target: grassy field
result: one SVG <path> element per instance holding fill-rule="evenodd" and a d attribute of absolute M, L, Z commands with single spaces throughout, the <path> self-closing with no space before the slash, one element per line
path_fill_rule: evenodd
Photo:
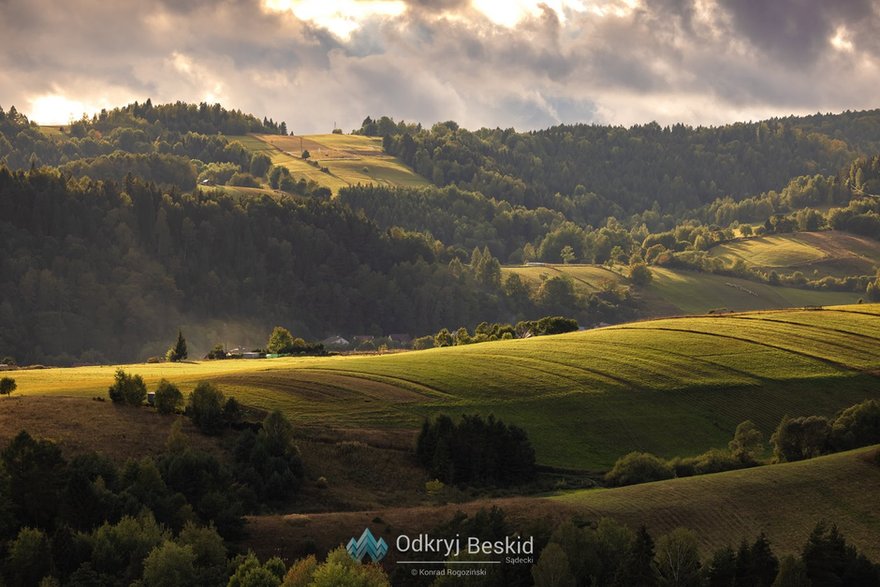
<path fill-rule="evenodd" d="M 691 271 L 652 267 L 653 279 L 649 285 L 638 292 L 644 311 L 652 316 L 667 316 L 685 314 L 703 314 L 710 310 L 723 308 L 733 311 L 762 310 L 781 308 L 850 304 L 857 302 L 860 297 L 857 293 L 820 291 L 774 286 L 744 279 Z M 612 268 L 594 265 L 565 265 L 547 264 L 540 266 L 509 266 L 502 269 L 503 274 L 516 274 L 533 287 L 537 287 L 545 276 L 568 275 L 573 281 L 576 289 L 582 293 L 593 293 L 602 290 L 606 283 L 629 285 L 629 281 L 622 273 L 625 269 L 619 265 Z"/>
<path fill-rule="evenodd" d="M 880 264 L 880 244 L 872 239 L 838 231 L 822 232 L 807 232 L 746 238 L 719 245 L 710 250 L 710 255 L 721 258 L 731 265 L 738 259 L 743 260 L 748 266 L 764 270 L 782 270 L 786 272 L 801 271 L 809 280 L 827 276 L 872 275 Z"/>
<path fill-rule="evenodd" d="M 869 304 L 818 310 L 791 310 L 647 321 L 564 335 L 386 355 L 227 361 L 175 364 L 132 365 L 125 368 L 142 375 L 152 387 L 162 376 L 190 390 L 198 380 L 211 380 L 248 405 L 264 409 L 281 409 L 300 425 L 362 430 L 414 430 L 424 416 L 439 413 L 493 413 L 528 430 L 542 464 L 591 470 L 607 469 L 619 456 L 633 450 L 649 450 L 663 456 L 690 455 L 726 445 L 739 421 L 752 418 L 768 435 L 783 415 L 831 414 L 868 397 L 880 397 L 880 304 Z M 105 396 L 114 366 L 15 371 L 20 395 Z"/>
<path fill-rule="evenodd" d="M 248 519 L 249 545 L 263 556 L 278 555 L 294 558 L 307 546 L 315 544 L 323 551 L 334 547 L 348 539 L 354 529 L 368 527 L 386 539 L 402 533 L 416 534 L 446 522 L 459 510 L 471 514 L 480 508 L 498 505 L 520 526 L 554 524 L 574 516 L 582 520 L 594 520 L 609 516 L 635 529 L 643 522 L 655 538 L 679 526 L 693 529 L 698 536 L 703 557 L 708 558 L 714 550 L 730 545 L 735 549 L 742 538 L 753 541 L 759 532 L 765 532 L 776 555 L 799 554 L 812 528 L 820 519 L 838 524 L 846 539 L 874 560 L 880 559 L 880 518 L 876 505 L 876 489 L 880 483 L 880 467 L 876 460 L 878 449 L 874 447 L 793 463 L 618 488 L 575 491 L 546 498 L 510 498 L 436 507 L 394 508 L 367 511 L 286 516 L 261 516 Z"/>
<path fill-rule="evenodd" d="M 804 461 L 619 488 L 578 491 L 553 497 L 554 502 L 566 505 L 591 518 L 610 516 L 634 526 L 643 522 L 661 532 L 679 526 L 689 527 L 698 532 L 707 551 L 737 543 L 743 537 L 754 538 L 761 530 L 766 533 L 778 554 L 798 553 L 816 523 L 821 520 L 837 523 L 847 539 L 875 560 L 880 556 L 880 518 L 876 506 L 876 490 L 880 483 L 880 464 L 877 460 L 878 449 L 874 447 Z"/>
<path fill-rule="evenodd" d="M 229 140 L 239 140 L 249 151 L 266 153 L 274 164 L 287 167 L 296 178 L 304 177 L 330 189 L 334 194 L 342 187 L 359 184 L 372 184 L 414 187 L 429 185 L 428 181 L 416 174 L 398 159 L 384 154 L 380 138 L 354 135 L 326 134 L 299 136 L 264 135 L 231 136 Z M 325 173 L 311 165 L 301 158 L 302 150 L 308 150 L 312 160 L 329 169 L 329 173 Z"/>

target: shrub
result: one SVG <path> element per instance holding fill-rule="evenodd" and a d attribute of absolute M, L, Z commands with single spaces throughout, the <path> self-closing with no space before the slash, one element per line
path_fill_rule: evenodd
<path fill-rule="evenodd" d="M 183 403 L 183 396 L 178 387 L 162 378 L 157 388 L 155 394 L 155 406 L 158 412 L 162 414 L 172 414 L 176 412 Z"/>
<path fill-rule="evenodd" d="M 214 385 L 207 382 L 199 382 L 189 397 L 186 412 L 192 418 L 193 422 L 203 433 L 211 435 L 220 433 L 225 423 L 223 415 L 224 394 Z"/>
<path fill-rule="evenodd" d="M 763 442 L 763 435 L 754 423 L 750 420 L 742 421 L 737 427 L 733 439 L 729 442 L 728 447 L 733 457 L 741 462 L 745 464 L 754 464 L 760 456 L 764 449 Z"/>
<path fill-rule="evenodd" d="M 17 389 L 17 385 L 14 379 L 9 377 L 3 377 L 0 381 L 0 395 L 5 395 L 10 396 L 12 392 Z"/>
<path fill-rule="evenodd" d="M 237 172 L 231 176 L 226 185 L 241 187 L 247 187 L 258 188 L 260 185 L 253 175 L 249 173 Z"/>
<path fill-rule="evenodd" d="M 732 470 L 742 467 L 744 463 L 733 457 L 730 453 L 716 449 L 712 449 L 697 457 L 695 463 L 695 473 L 700 475 L 720 472 Z"/>
<path fill-rule="evenodd" d="M 866 400 L 843 411 L 834 420 L 831 427 L 831 442 L 835 450 L 845 450 L 880 443 L 880 400 Z"/>
<path fill-rule="evenodd" d="M 434 337 L 431 335 L 427 335 L 422 337 L 419 337 L 413 340 L 412 346 L 414 350 L 422 350 L 434 347 Z"/>
<path fill-rule="evenodd" d="M 673 477 L 673 471 L 670 465 L 658 457 L 649 453 L 632 452 L 617 460 L 612 469 L 606 474 L 605 479 L 610 485 L 620 486 L 669 479 Z"/>
<path fill-rule="evenodd" d="M 110 399 L 115 403 L 124 403 L 134 406 L 140 406 L 145 400 L 147 395 L 147 391 L 145 383 L 140 375 L 129 375 L 121 368 L 116 370 L 114 377 L 114 383 L 109 387 L 108 392 Z"/>
<path fill-rule="evenodd" d="M 784 416 L 771 438 L 774 449 L 774 455 L 778 461 L 796 461 L 811 458 L 829 453 L 829 439 L 831 428 L 826 417 L 816 416 L 793 418 Z"/>
<path fill-rule="evenodd" d="M 638 262 L 630 265 L 629 270 L 629 275 L 630 279 L 634 285 L 642 287 L 647 285 L 652 281 L 653 275 L 646 263 L 642 262 Z"/>
<path fill-rule="evenodd" d="M 226 352 L 224 348 L 223 344 L 216 344 L 212 349 L 206 356 L 207 359 L 215 360 L 224 359 L 226 358 Z"/>

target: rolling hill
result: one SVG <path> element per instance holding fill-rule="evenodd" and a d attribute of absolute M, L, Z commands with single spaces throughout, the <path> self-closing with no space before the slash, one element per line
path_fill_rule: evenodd
<path fill-rule="evenodd" d="M 323 550 L 333 548 L 348 538 L 354 528 L 370 527 L 387 538 L 399 533 L 417 533 L 446 522 L 459 510 L 471 514 L 482 507 L 498 506 L 520 524 L 557 522 L 574 517 L 588 522 L 609 516 L 636 529 L 643 522 L 655 538 L 681 525 L 696 531 L 704 559 L 715 550 L 729 545 L 735 548 L 742 539 L 753 540 L 759 532 L 765 532 L 776 555 L 798 554 L 815 524 L 822 520 L 837 524 L 848 541 L 874 560 L 880 557 L 880 543 L 876 540 L 880 527 L 876 504 L 876 489 L 880 481 L 880 466 L 877 446 L 803 461 L 702 476 L 676 479 L 621 488 L 581 490 L 543 498 L 514 498 L 478 501 L 437 507 L 395 508 L 366 511 L 283 516 L 257 516 L 248 519 L 249 544 L 264 556 L 298 553 L 311 544 Z"/>
<path fill-rule="evenodd" d="M 766 271 L 772 270 L 790 272 L 801 271 L 807 279 L 815 279 L 827 276 L 841 277 L 853 275 L 873 275 L 880 264 L 880 242 L 872 239 L 839 231 L 804 232 L 737 239 L 733 241 L 715 246 L 709 252 L 711 256 L 723 259 L 729 265 L 740 259 L 749 267 Z"/>
<path fill-rule="evenodd" d="M 296 178 L 304 177 L 330 189 L 334 194 L 343 187 L 359 184 L 370 184 L 412 187 L 428 185 L 428 181 L 418 175 L 398 159 L 383 152 L 381 138 L 353 135 L 332 134 L 296 136 L 272 135 L 231 136 L 229 140 L 237 140 L 252 152 L 262 152 L 267 154 L 275 165 L 287 167 Z M 300 156 L 304 150 L 310 151 L 310 160 L 317 163 L 319 167 L 310 164 Z M 328 168 L 328 172 L 321 171 L 321 167 Z"/>
<path fill-rule="evenodd" d="M 162 376 L 190 390 L 197 380 L 211 379 L 244 403 L 263 409 L 282 409 L 300 426 L 324 426 L 343 429 L 415 429 L 423 417 L 438 413 L 493 413 L 528 430 L 541 464 L 592 470 L 606 469 L 621 455 L 632 450 L 649 450 L 663 456 L 692 456 L 712 447 L 725 446 L 739 422 L 752 418 L 768 435 L 783 415 L 831 414 L 869 397 L 880 397 L 880 303 L 830 308 L 785 310 L 646 321 L 562 335 L 376 356 L 321 357 L 126 366 L 153 386 Z M 14 373 L 21 394 L 104 395 L 112 377 L 112 366 L 22 371 Z"/>
<path fill-rule="evenodd" d="M 853 292 L 821 291 L 769 285 L 745 279 L 700 272 L 652 266 L 653 280 L 649 285 L 638 290 L 642 311 L 651 316 L 667 316 L 685 314 L 702 314 L 711 310 L 724 309 L 732 311 L 765 310 L 780 308 L 849 304 L 858 301 L 860 295 Z M 517 274 L 532 287 L 537 287 L 543 278 L 557 275 L 571 277 L 576 290 L 585 294 L 600 291 L 607 283 L 628 285 L 630 280 L 622 274 L 626 269 L 620 266 L 610 268 L 598 265 L 576 265 L 543 264 L 523 266 L 507 266 L 502 268 L 502 274 Z"/>

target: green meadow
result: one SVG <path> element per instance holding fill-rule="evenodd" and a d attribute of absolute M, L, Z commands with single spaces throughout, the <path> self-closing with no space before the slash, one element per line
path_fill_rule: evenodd
<path fill-rule="evenodd" d="M 768 435 L 783 415 L 831 414 L 869 397 L 880 397 L 880 303 L 818 309 L 798 309 L 653 320 L 561 335 L 382 355 L 212 361 L 188 363 L 129 365 L 123 368 L 142 375 L 151 387 L 164 377 L 190 390 L 198 380 L 211 380 L 249 406 L 283 410 L 297 425 L 357 429 L 415 429 L 424 417 L 439 413 L 491 413 L 528 430 L 541 464 L 589 470 L 605 470 L 621 455 L 632 450 L 648 450 L 667 457 L 698 454 L 711 447 L 725 447 L 739 421 L 752 418 Z M 15 371 L 19 395 L 43 394 L 105 396 L 115 366 Z"/>
<path fill-rule="evenodd" d="M 810 280 L 827 276 L 841 277 L 853 275 L 873 275 L 880 263 L 880 244 L 875 240 L 839 231 L 805 232 L 744 238 L 715 246 L 709 251 L 710 255 L 722 259 L 730 266 L 739 259 L 749 267 L 767 271 L 774 270 L 787 272 L 800 271 Z"/>
<path fill-rule="evenodd" d="M 263 135 L 229 136 L 229 140 L 238 140 L 248 151 L 266 153 L 275 165 L 287 167 L 296 179 L 303 177 L 330 189 L 335 195 L 342 187 L 365 184 L 413 187 L 427 186 L 429 182 L 414 172 L 397 158 L 383 153 L 381 138 L 356 135 L 323 134 L 297 136 Z M 328 169 L 328 174 L 303 160 L 301 154 L 304 150 L 309 151 L 311 160 Z"/>
<path fill-rule="evenodd" d="M 852 292 L 821 291 L 769 285 L 751 280 L 700 272 L 651 266 L 653 278 L 648 286 L 638 289 L 637 294 L 645 311 L 653 316 L 667 316 L 685 314 L 704 314 L 711 310 L 725 309 L 732 311 L 765 310 L 780 308 L 852 304 L 858 301 L 860 295 Z M 517 274 L 532 287 L 538 287 L 543 279 L 555 276 L 567 276 L 571 279 L 576 290 L 585 294 L 598 292 L 609 284 L 629 285 L 629 280 L 624 274 L 627 268 L 618 266 L 544 264 L 536 266 L 509 266 L 501 268 L 503 274 Z"/>
<path fill-rule="evenodd" d="M 706 554 L 729 545 L 735 548 L 741 539 L 753 540 L 761 531 L 766 534 L 777 554 L 798 554 L 816 523 L 822 520 L 836 523 L 846 538 L 873 559 L 880 555 L 880 545 L 876 538 L 880 532 L 880 520 L 876 506 L 876 489 L 880 480 L 880 464 L 877 460 L 878 452 L 875 446 L 803 461 L 610 489 L 586 490 L 566 493 L 552 498 L 553 503 L 588 518 L 611 517 L 634 527 L 644 523 L 657 535 L 680 526 L 696 530 Z"/>

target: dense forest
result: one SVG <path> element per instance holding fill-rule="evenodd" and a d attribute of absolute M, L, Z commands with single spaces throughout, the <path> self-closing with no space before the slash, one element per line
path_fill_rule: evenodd
<path fill-rule="evenodd" d="M 873 274 L 812 282 L 795 275 L 766 275 L 718 265 L 705 251 L 734 237 L 738 225 L 754 224 L 756 233 L 834 228 L 880 239 L 880 144 L 880 111 L 822 115 L 707 128 L 643 126 L 629 128 L 577 125 L 526 133 L 498 129 L 470 132 L 449 121 L 426 129 L 386 118 L 365 120 L 361 133 L 382 136 L 385 147 L 437 184 L 424 189 L 352 185 L 331 198 L 328 190 L 273 164 L 264 153 L 252 153 L 232 136 L 249 132 L 286 133 L 286 124 L 206 104 L 153 105 L 149 100 L 84 118 L 60 129 L 41 129 L 13 108 L 0 111 L 0 236 L 5 255 L 0 260 L 0 354 L 22 363 L 69 363 L 143 359 L 163 353 L 180 326 L 185 326 L 196 351 L 203 353 L 220 342 L 259 344 L 273 325 L 283 324 L 310 341 L 336 333 L 380 335 L 398 331 L 416 336 L 488 322 L 514 323 L 550 315 L 569 316 L 585 327 L 638 316 L 638 299 L 626 287 L 611 287 L 596 294 L 578 295 L 571 281 L 557 276 L 530 287 L 514 276 L 502 280 L 500 264 L 536 261 L 660 265 L 721 272 L 795 286 L 878 292 Z M 224 186 L 259 187 L 247 197 Z"/>

